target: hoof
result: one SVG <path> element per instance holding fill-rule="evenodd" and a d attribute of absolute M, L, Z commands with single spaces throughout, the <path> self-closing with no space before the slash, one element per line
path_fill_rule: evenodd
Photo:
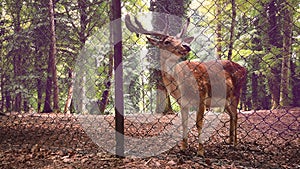
<path fill-rule="evenodd" d="M 187 140 L 185 139 L 183 139 L 180 144 L 180 150 L 184 151 L 185 150 L 187 149 Z"/>
<path fill-rule="evenodd" d="M 198 147 L 197 156 L 204 157 L 204 151 L 203 144 L 201 143 L 199 143 Z"/>
<path fill-rule="evenodd" d="M 226 144 L 231 145 L 235 147 L 237 144 L 237 142 L 236 141 L 232 141 L 230 138 L 229 140 L 225 141 Z"/>
<path fill-rule="evenodd" d="M 198 150 L 197 155 L 197 156 L 202 157 L 204 157 L 204 150 Z"/>

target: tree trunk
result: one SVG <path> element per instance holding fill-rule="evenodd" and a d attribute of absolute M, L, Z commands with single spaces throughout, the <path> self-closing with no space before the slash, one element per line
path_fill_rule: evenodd
<path fill-rule="evenodd" d="M 77 111 L 78 113 L 83 114 L 87 113 L 87 109 L 86 107 L 87 105 L 86 90 L 85 86 L 86 82 L 86 74 L 84 69 L 80 74 L 80 75 L 78 74 L 76 75 L 78 80 L 78 93 L 77 97 L 79 98 L 75 99 L 78 101 L 75 106 L 78 108 Z"/>
<path fill-rule="evenodd" d="M 81 49 L 83 48 L 86 42 L 87 36 L 87 26 L 88 22 L 87 19 L 86 4 L 86 0 L 79 0 L 77 1 L 80 14 L 80 28 L 78 34 L 81 47 Z M 82 70 L 81 75 L 78 75 L 79 85 L 79 97 L 82 99 L 79 99 L 78 107 L 78 111 L 81 113 L 85 113 L 87 111 L 86 108 L 86 91 L 85 87 L 86 81 L 86 75 L 85 71 L 87 70 Z M 84 51 L 83 51 L 84 53 L 86 52 Z"/>
<path fill-rule="evenodd" d="M 40 113 L 42 108 L 43 97 L 45 81 L 44 80 L 44 72 L 42 68 L 44 64 L 45 63 L 40 61 L 43 59 L 43 55 L 37 42 L 36 46 L 35 51 L 36 60 L 35 58 L 35 71 L 37 72 L 38 76 L 37 80 L 36 78 L 36 83 L 37 101 L 37 112 Z"/>
<path fill-rule="evenodd" d="M 11 111 L 12 110 L 11 101 L 11 96 L 9 91 L 5 91 L 5 107 L 6 111 Z"/>
<path fill-rule="evenodd" d="M 49 12 L 50 24 L 50 45 L 48 63 L 47 74 L 46 89 L 46 93 L 44 105 L 43 113 L 48 113 L 53 112 L 51 99 L 53 87 L 54 87 L 53 104 L 54 102 L 54 111 L 56 111 L 59 109 L 58 102 L 58 88 L 57 84 L 56 67 L 56 61 L 55 57 L 56 53 L 56 47 L 55 42 L 56 44 L 55 35 L 54 15 L 53 1 L 51 0 L 49 0 L 48 8 Z"/>
<path fill-rule="evenodd" d="M 0 92 L 1 95 L 1 104 L 0 102 L 1 105 L 0 112 L 4 112 L 4 104 L 5 100 L 4 89 L 3 91 L 4 87 L 4 76 L 1 72 L 1 76 L 0 74 L 1 78 L 0 84 L 1 82 L 0 86 L 1 90 L 0 89 L 1 93 Z"/>
<path fill-rule="evenodd" d="M 232 55 L 234 40 L 235 33 L 236 17 L 236 7 L 235 0 L 231 0 L 232 10 L 232 16 L 231 16 L 232 18 L 230 32 L 230 37 L 228 51 L 228 60 L 231 60 L 232 59 Z"/>
<path fill-rule="evenodd" d="M 23 108 L 24 112 L 29 112 L 30 109 L 28 101 L 24 99 L 23 106 Z"/>
<path fill-rule="evenodd" d="M 160 84 L 157 84 L 157 89 L 156 106 L 156 112 L 160 113 L 164 113 L 164 114 L 172 112 L 171 102 L 170 99 L 170 95 L 169 95 L 165 86 Z M 161 73 L 160 71 L 156 73 Z"/>
<path fill-rule="evenodd" d="M 20 85 L 18 86 L 22 85 L 21 82 L 20 78 L 19 78 L 21 75 L 21 64 L 20 66 L 21 62 L 21 57 L 18 50 L 17 52 L 16 50 L 16 55 L 14 57 L 14 75 L 15 75 L 14 77 L 17 82 Z M 18 88 L 17 87 L 16 94 L 14 102 L 14 106 L 13 107 L 14 111 L 19 112 L 21 111 L 22 95 L 21 90 L 22 89 Z"/>
<path fill-rule="evenodd" d="M 56 61 L 56 42 L 55 23 L 55 19 L 54 4 L 53 0 L 49 0 L 49 7 L 50 25 L 50 37 L 51 35 L 50 46 L 49 57 L 51 57 L 52 62 L 50 66 L 52 67 L 52 71 L 53 89 L 53 100 L 54 112 L 58 112 L 59 110 L 59 91 L 57 78 Z"/>
<path fill-rule="evenodd" d="M 41 111 L 42 102 L 43 90 L 43 86 L 41 78 L 38 78 L 37 81 L 37 112 L 40 113 Z"/>
<path fill-rule="evenodd" d="M 22 65 L 21 50 L 21 46 L 18 44 L 16 44 L 13 48 L 13 53 L 14 57 L 13 61 L 14 71 L 14 78 L 18 85 L 20 86 L 22 85 L 20 77 L 22 74 Z M 14 28 L 14 34 L 18 35 L 19 34 L 21 33 L 21 25 L 20 21 L 21 17 L 21 13 L 22 3 L 20 2 L 15 2 L 15 16 L 13 24 Z M 17 88 L 15 97 L 14 101 L 14 105 L 13 107 L 14 111 L 20 112 L 21 111 L 22 95 L 21 88 Z M 20 38 L 19 36 L 18 38 Z"/>
<path fill-rule="evenodd" d="M 111 85 L 111 81 L 113 69 L 113 56 L 114 56 L 112 52 L 110 52 L 106 55 L 109 57 L 109 63 L 108 67 L 109 67 L 107 74 L 107 76 L 104 83 L 105 83 L 105 88 L 102 94 L 101 99 L 99 105 L 99 109 L 101 114 L 104 114 L 104 112 L 109 100 L 110 89 Z"/>
<path fill-rule="evenodd" d="M 300 90 L 300 77 L 299 72 L 297 75 L 296 68 L 297 70 L 296 65 L 296 63 L 295 64 L 292 60 L 290 61 L 291 67 L 291 75 L 292 79 L 291 83 L 292 89 L 292 98 L 293 96 L 292 102 L 294 107 L 300 107 L 300 94 L 299 96 Z M 295 62 L 298 62 L 300 61 L 300 56 L 297 56 L 299 57 L 295 59 Z"/>
<path fill-rule="evenodd" d="M 69 69 L 69 78 L 70 82 L 68 91 L 67 98 L 64 109 L 63 113 L 67 113 L 67 112 L 71 113 L 70 108 L 72 100 L 74 85 L 74 77 L 75 79 L 74 71 L 71 69 Z"/>
<path fill-rule="evenodd" d="M 221 15 L 222 5 L 222 1 L 220 0 L 221 1 L 216 1 L 216 23 L 217 21 L 216 26 L 216 56 L 218 60 L 220 60 L 222 55 L 222 44 L 221 46 L 222 38 L 222 26 L 221 22 L 222 24 L 221 17 L 222 19 Z"/>
<path fill-rule="evenodd" d="M 51 64 L 52 62 L 52 58 L 49 57 L 48 61 L 47 78 L 46 83 L 45 98 L 44 107 L 42 113 L 48 113 L 53 112 L 52 107 L 51 94 L 52 96 L 52 68 Z"/>
<path fill-rule="evenodd" d="M 251 98 L 250 96 L 251 102 L 251 109 L 258 110 L 256 109 L 260 109 L 262 104 L 260 103 L 263 101 L 260 96 L 264 94 L 262 92 L 260 89 L 261 85 L 260 84 L 260 79 L 262 79 L 261 75 L 259 71 L 261 69 L 260 66 L 261 56 L 253 55 L 253 57 L 250 57 L 250 63 L 252 71 L 248 74 L 251 74 Z M 261 44 L 263 40 L 262 33 L 261 23 L 259 22 L 262 22 L 260 18 L 253 22 L 253 24 L 254 28 L 258 30 L 255 35 L 255 37 L 251 39 L 251 43 L 253 44 L 251 50 L 256 51 L 262 51 L 263 49 Z"/>
<path fill-rule="evenodd" d="M 281 77 L 281 83 L 280 102 L 281 106 L 289 106 L 291 102 L 291 97 L 290 99 L 289 95 L 291 91 L 290 82 L 290 63 L 291 53 L 292 35 L 292 31 L 293 25 L 292 20 L 292 16 L 290 11 L 290 7 L 287 1 L 285 2 L 283 13 L 284 17 L 283 24 L 283 56 L 282 65 L 281 72 L 282 70 Z"/>
<path fill-rule="evenodd" d="M 279 17 L 278 12 L 279 10 L 275 0 L 271 0 L 268 4 L 266 9 L 269 23 L 268 26 L 268 33 L 270 48 L 269 46 L 270 53 L 272 49 L 272 48 L 281 49 L 282 47 L 282 37 L 280 33 L 279 25 Z M 280 88 L 281 68 L 281 63 L 278 61 L 281 59 L 281 55 L 277 53 L 274 59 L 274 64 L 269 68 L 271 69 L 270 74 L 268 78 L 268 83 L 271 95 L 271 96 L 272 102 L 271 100 L 272 105 L 271 109 L 273 109 L 277 108 L 280 104 Z"/>
<path fill-rule="evenodd" d="M 245 111 L 250 109 L 251 108 L 251 104 L 249 100 L 251 100 L 247 98 L 247 92 L 248 94 L 247 85 L 246 86 L 247 82 L 246 81 L 245 85 L 243 85 L 241 96 L 241 99 L 240 97 L 242 109 L 243 110 Z"/>
<path fill-rule="evenodd" d="M 252 99 L 252 103 L 251 105 L 253 106 L 250 108 L 256 110 L 258 107 L 259 100 L 258 97 L 258 76 L 254 73 L 256 72 L 252 72 L 251 77 L 251 86 L 252 90 L 251 95 L 252 93 L 251 101 Z"/>

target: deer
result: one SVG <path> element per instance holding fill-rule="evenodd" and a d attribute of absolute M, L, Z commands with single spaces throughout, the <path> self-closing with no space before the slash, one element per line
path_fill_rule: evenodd
<path fill-rule="evenodd" d="M 236 146 L 237 144 L 237 131 L 238 109 L 239 100 L 242 88 L 246 80 L 246 68 L 230 60 L 216 60 L 204 62 L 189 60 L 180 61 L 188 55 L 191 50 L 190 44 L 194 39 L 194 37 L 183 37 L 187 30 L 190 21 L 187 19 L 186 23 L 175 37 L 167 34 L 168 24 L 166 20 L 166 25 L 162 32 L 158 31 L 152 31 L 146 30 L 135 16 L 133 23 L 128 13 L 125 17 L 125 24 L 129 31 L 138 34 L 146 35 L 149 44 L 154 46 L 160 49 L 160 63 L 162 75 L 162 80 L 168 92 L 176 101 L 179 104 L 181 113 L 182 135 L 182 140 L 179 145 L 181 150 L 184 151 L 188 148 L 188 115 L 190 107 L 193 106 L 197 107 L 196 118 L 196 125 L 198 133 L 198 146 L 197 155 L 204 157 L 204 150 L 203 143 L 200 137 L 202 131 L 204 120 L 204 112 L 214 104 L 212 95 L 216 95 L 213 97 L 220 97 L 221 101 L 223 98 L 224 110 L 230 117 L 229 144 Z M 212 89 L 214 88 L 224 92 L 216 92 L 213 94 Z M 212 80 L 211 75 L 216 79 L 221 79 L 220 81 Z"/>

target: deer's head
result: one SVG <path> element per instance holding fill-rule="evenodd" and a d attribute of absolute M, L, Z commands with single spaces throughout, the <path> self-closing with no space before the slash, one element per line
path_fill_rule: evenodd
<path fill-rule="evenodd" d="M 142 26 L 142 24 L 136 19 L 138 18 L 134 18 L 135 22 L 135 25 L 132 23 L 129 15 L 125 15 L 125 23 L 128 29 L 132 32 L 134 32 L 138 34 L 143 34 L 153 36 L 151 37 L 147 36 L 149 43 L 161 49 L 166 50 L 180 57 L 184 57 L 185 56 L 191 51 L 190 44 L 193 40 L 194 39 L 193 37 L 189 37 L 183 38 L 182 37 L 186 32 L 187 28 L 189 24 L 189 20 L 187 20 L 187 22 L 180 32 L 175 36 L 171 36 L 167 34 L 168 28 L 168 22 L 166 22 L 166 25 L 163 32 L 158 32 L 145 30 Z M 157 37 L 155 38 L 152 37 Z"/>

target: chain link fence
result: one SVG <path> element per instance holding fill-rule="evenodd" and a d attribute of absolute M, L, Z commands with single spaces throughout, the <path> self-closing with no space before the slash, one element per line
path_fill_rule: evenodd
<path fill-rule="evenodd" d="M 223 1 L 191 0 L 171 1 L 167 0 L 145 1 L 121 1 L 122 19 L 114 20 L 112 1 L 74 1 L 64 0 L 53 2 L 53 14 L 48 1 L 35 2 L 31 1 L 1 1 L 0 39 L 1 51 L 0 136 L 0 168 L 198 168 L 300 168 L 299 150 L 300 142 L 300 90 L 300 21 L 300 10 L 298 1 L 271 0 L 263 1 L 240 0 Z M 191 51 L 184 57 L 171 62 L 171 68 L 185 61 L 207 62 L 213 60 L 230 60 L 239 64 L 247 69 L 247 77 L 242 89 L 238 105 L 237 146 L 229 145 L 230 116 L 224 112 L 224 106 L 206 109 L 201 137 L 205 152 L 204 157 L 197 156 L 199 138 L 196 123 L 196 113 L 198 106 L 191 107 L 189 111 L 188 136 L 188 147 L 184 151 L 180 149 L 179 143 L 182 139 L 181 107 L 167 89 L 169 84 L 163 81 L 164 71 L 161 60 L 162 51 L 148 43 L 148 36 L 129 31 L 124 21 L 125 14 L 138 18 L 134 26 L 142 26 L 148 31 L 163 31 L 168 27 L 168 34 L 174 36 L 179 33 L 189 17 L 190 23 L 185 36 L 195 37 L 190 45 Z M 124 112 L 124 153 L 126 158 L 115 157 L 118 136 L 115 111 Z M 114 45 L 122 40 L 122 66 L 114 65 L 115 57 Z M 115 39 L 114 26 L 121 22 L 122 39 Z M 115 88 L 116 84 L 122 82 L 123 89 Z M 122 78 L 117 76 L 121 72 Z"/>

